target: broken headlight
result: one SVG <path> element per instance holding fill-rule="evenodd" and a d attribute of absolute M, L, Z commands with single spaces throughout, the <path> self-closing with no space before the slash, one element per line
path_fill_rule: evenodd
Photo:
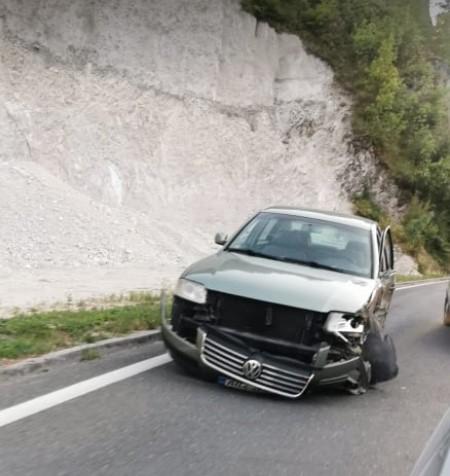
<path fill-rule="evenodd" d="M 324 326 L 324 330 L 329 333 L 334 335 L 345 342 L 349 343 L 348 337 L 360 337 L 364 331 L 364 326 L 359 317 L 336 312 L 330 312 L 326 320 Z"/>

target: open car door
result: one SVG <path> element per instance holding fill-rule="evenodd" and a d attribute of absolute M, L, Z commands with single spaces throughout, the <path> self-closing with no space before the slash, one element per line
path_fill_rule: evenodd
<path fill-rule="evenodd" d="M 380 246 L 379 261 L 379 276 L 382 287 L 382 295 L 380 307 L 380 317 L 381 321 L 380 323 L 384 328 L 384 322 L 386 318 L 390 305 L 395 288 L 394 254 L 393 242 L 390 227 L 387 227 L 382 235 Z"/>

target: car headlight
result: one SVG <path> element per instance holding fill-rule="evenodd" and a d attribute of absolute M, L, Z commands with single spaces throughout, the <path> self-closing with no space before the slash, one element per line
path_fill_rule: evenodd
<path fill-rule="evenodd" d="M 202 285 L 198 283 L 182 278 L 180 278 L 177 283 L 174 293 L 178 297 L 200 304 L 205 304 L 207 297 L 207 292 L 206 288 Z"/>
<path fill-rule="evenodd" d="M 364 331 L 364 325 L 357 319 L 353 316 L 346 315 L 342 313 L 336 312 L 330 312 L 324 325 L 324 330 L 329 333 L 333 334 L 338 337 L 345 342 L 349 342 L 345 334 L 350 335 L 361 335 Z"/>

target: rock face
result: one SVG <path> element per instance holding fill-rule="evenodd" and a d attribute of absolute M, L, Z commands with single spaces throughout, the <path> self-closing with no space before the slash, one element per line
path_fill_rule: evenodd
<path fill-rule="evenodd" d="M 433 25 L 436 25 L 438 15 L 443 12 L 447 10 L 446 9 L 444 5 L 444 0 L 430 0 L 429 3 L 430 15 Z"/>
<path fill-rule="evenodd" d="M 336 87 L 330 67 L 307 53 L 297 37 L 278 33 L 241 11 L 238 0 L 95 0 L 43 0 L 32 5 L 27 1 L 0 0 L 0 185 L 0 266 L 10 269 L 45 269 L 96 266 L 144 266 L 161 271 L 161 277 L 173 277 L 186 263 L 210 250 L 210 237 L 215 230 L 231 230 L 257 209 L 277 203 L 350 211 L 349 196 L 369 182 L 374 183 L 383 203 L 395 206 L 394 190 L 368 152 L 355 152 L 351 145 L 350 102 Z"/>

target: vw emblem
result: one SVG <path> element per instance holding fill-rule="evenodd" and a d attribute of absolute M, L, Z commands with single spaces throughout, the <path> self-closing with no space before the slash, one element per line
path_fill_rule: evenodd
<path fill-rule="evenodd" d="M 249 359 L 243 364 L 242 369 L 243 375 L 247 378 L 251 380 L 256 380 L 260 375 L 262 371 L 262 363 L 257 360 L 253 359 Z"/>

